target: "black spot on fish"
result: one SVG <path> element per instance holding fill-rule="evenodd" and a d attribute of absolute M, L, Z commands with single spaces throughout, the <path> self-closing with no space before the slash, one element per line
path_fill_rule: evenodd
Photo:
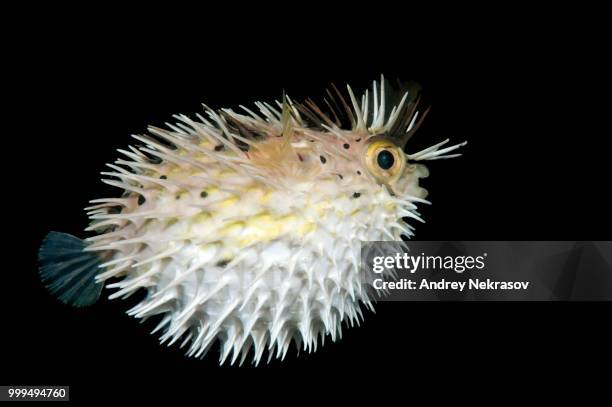
<path fill-rule="evenodd" d="M 180 193 L 179 195 L 178 193 L 175 197 L 176 200 L 179 200 L 181 197 Z"/>
<path fill-rule="evenodd" d="M 361 171 L 357 170 L 357 174 L 360 175 L 361 175 Z"/>
<path fill-rule="evenodd" d="M 140 205 L 144 204 L 146 200 L 144 196 L 140 195 L 138 198 L 138 205 Z"/>
<path fill-rule="evenodd" d="M 340 179 L 341 179 L 342 181 L 343 177 L 341 174 L 337 174 Z"/>
<path fill-rule="evenodd" d="M 166 175 L 162 175 L 161 177 L 160 175 L 160 179 L 167 179 L 167 176 Z"/>
<path fill-rule="evenodd" d="M 327 160 L 326 159 L 324 156 L 320 156 L 320 160 L 322 164 L 325 164 Z"/>
<path fill-rule="evenodd" d="M 222 145 L 218 145 L 214 147 L 214 150 L 218 152 L 219 151 L 220 151 L 224 150 L 224 146 Z"/>
<path fill-rule="evenodd" d="M 359 142 L 361 141 L 361 138 L 359 138 L 354 141 Z"/>
<path fill-rule="evenodd" d="M 219 267 L 223 267 L 227 266 L 228 263 L 229 265 L 230 260 L 224 259 L 226 260 L 222 260 L 216 263 L 216 266 Z"/>
<path fill-rule="evenodd" d="M 353 198 L 358 198 L 362 195 L 360 193 L 356 192 L 353 194 Z"/>
<path fill-rule="evenodd" d="M 202 191 L 200 194 L 200 197 L 205 198 L 209 195 L 208 194 L 206 191 Z"/>
<path fill-rule="evenodd" d="M 345 149 L 349 149 L 350 145 L 348 143 L 344 143 L 343 146 Z"/>

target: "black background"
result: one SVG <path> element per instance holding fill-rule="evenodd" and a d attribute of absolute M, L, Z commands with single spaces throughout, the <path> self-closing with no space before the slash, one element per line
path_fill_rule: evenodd
<path fill-rule="evenodd" d="M 187 359 L 178 348 L 160 347 L 149 323 L 142 326 L 125 314 L 128 304 L 104 299 L 88 310 L 73 310 L 48 296 L 37 277 L 36 252 L 42 237 L 51 229 L 82 235 L 87 219 L 82 209 L 90 199 L 110 195 L 115 191 L 99 182 L 99 173 L 130 141 L 129 134 L 144 132 L 147 124 L 162 125 L 174 113 L 199 113 L 201 101 L 213 107 L 230 107 L 279 97 L 284 89 L 295 99 L 321 96 L 329 82 L 364 87 L 383 72 L 389 79 L 417 80 L 432 111 L 408 147 L 412 152 L 448 137 L 454 142 L 469 141 L 460 159 L 431 162 L 431 176 L 424 182 L 433 205 L 421 209 L 427 223 L 417 225 L 416 238 L 430 240 L 609 240 L 609 170 L 602 131 L 594 123 L 602 108 L 598 101 L 597 26 L 576 14 L 515 8 L 442 10 L 421 14 L 416 10 L 383 7 L 357 15 L 348 6 L 337 13 L 319 6 L 288 4 L 272 10 L 251 10 L 235 4 L 232 10 L 198 10 L 191 8 L 151 15 L 143 8 L 128 16 L 124 9 L 36 9 L 9 38 L 13 71 L 6 77 L 18 91 L 10 100 L 17 117 L 5 130 L 4 213 L 8 228 L 4 275 L 1 384 L 68 384 L 74 401 L 126 399 L 184 399 L 194 396 L 200 404 L 221 393 L 229 401 L 245 398 L 252 402 L 296 401 L 307 395 L 326 400 L 322 393 L 372 395 L 388 391 L 405 399 L 464 380 L 463 392 L 535 388 L 556 394 L 569 377 L 589 375 L 597 367 L 610 366 L 609 303 L 381 303 L 360 328 L 346 329 L 340 343 L 327 343 L 314 354 L 289 353 L 286 360 L 257 367 L 218 367 L 215 352 L 202 360 Z M 550 389 L 541 384 L 543 377 L 559 380 Z M 293 398 L 281 399 L 279 389 L 293 391 Z"/>

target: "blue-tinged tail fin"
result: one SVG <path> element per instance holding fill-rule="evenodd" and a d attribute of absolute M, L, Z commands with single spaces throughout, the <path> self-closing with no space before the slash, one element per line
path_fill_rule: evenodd
<path fill-rule="evenodd" d="M 99 255 L 95 253 L 82 251 L 87 247 L 83 240 L 69 234 L 57 232 L 50 232 L 43 240 L 38 253 L 39 267 L 41 279 L 49 291 L 60 300 L 67 304 L 78 307 L 93 305 L 99 298 L 103 284 L 95 282 L 95 277 L 101 260 Z"/>

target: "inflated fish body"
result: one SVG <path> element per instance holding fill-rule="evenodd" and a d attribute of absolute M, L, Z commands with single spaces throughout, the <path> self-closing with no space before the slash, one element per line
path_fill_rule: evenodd
<path fill-rule="evenodd" d="M 217 339 L 221 345 L 220 360 L 244 361 L 250 351 L 256 364 L 268 348 L 269 356 L 284 357 L 291 343 L 308 350 L 316 349 L 318 339 L 330 335 L 333 341 L 341 334 L 342 322 L 360 323 L 362 305 L 373 307 L 359 270 L 360 241 L 395 240 L 412 236 L 412 227 L 402 219 L 420 219 L 415 204 L 425 202 L 426 192 L 418 183 L 429 171 L 417 161 L 453 157 L 456 146 L 441 148 L 448 140 L 414 154 L 403 152 L 403 146 L 421 124 L 416 101 L 406 92 L 391 106 L 382 77 L 380 85 L 374 82 L 371 95 L 367 90 L 358 102 L 349 86 L 347 98 L 334 87 L 325 100 L 326 112 L 310 100 L 299 104 L 286 97 L 275 105 L 256 103 L 258 113 L 242 106 L 244 114 L 228 109 L 216 111 L 206 107 L 204 117 L 175 116 L 179 122 L 168 129 L 149 128 L 149 135 L 134 136 L 142 145 L 118 151 L 124 156 L 109 166 L 104 182 L 124 190 L 123 196 L 93 200 L 88 213 L 93 223 L 86 229 L 98 234 L 84 240 L 52 231 L 40 247 L 41 276 L 52 292 L 64 302 L 82 307 L 96 301 L 104 284 L 116 290 L 109 298 L 126 297 L 143 288 L 148 296 L 127 313 L 138 318 L 162 316 L 154 331 L 162 331 L 161 341 L 188 346 L 188 355 L 203 356 Z"/>

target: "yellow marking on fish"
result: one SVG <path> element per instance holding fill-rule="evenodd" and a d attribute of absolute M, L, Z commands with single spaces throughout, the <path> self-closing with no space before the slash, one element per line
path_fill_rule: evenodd
<path fill-rule="evenodd" d="M 298 227 L 297 231 L 299 236 L 303 237 L 307 234 L 315 230 L 315 223 L 313 222 L 304 222 Z"/>
<path fill-rule="evenodd" d="M 260 199 L 260 203 L 265 204 L 267 204 L 270 200 L 272 196 L 272 192 L 271 190 L 267 190 L 262 196 Z"/>
<path fill-rule="evenodd" d="M 396 204 L 392 202 L 389 202 L 384 205 L 385 210 L 388 211 L 394 211 L 396 206 Z"/>
<path fill-rule="evenodd" d="M 235 222 L 230 224 L 219 229 L 218 233 L 225 236 L 230 235 L 236 235 L 240 233 L 244 230 L 245 227 L 244 223 Z"/>
<path fill-rule="evenodd" d="M 295 215 L 288 215 L 275 217 L 265 211 L 261 213 L 253 216 L 243 222 L 244 226 L 242 230 L 244 236 L 237 242 L 241 248 L 260 242 L 267 242 L 278 238 L 289 233 L 293 230 L 296 230 L 295 225 L 297 218 Z M 297 229 L 297 235 L 302 236 L 314 229 L 314 224 L 309 223 L 305 223 Z"/>
<path fill-rule="evenodd" d="M 236 175 L 236 172 L 232 170 L 222 170 L 216 174 L 216 178 L 221 179 Z"/>
<path fill-rule="evenodd" d="M 205 188 L 203 191 L 207 193 L 209 195 L 211 195 L 219 191 L 220 190 L 216 187 L 212 186 L 211 187 Z"/>
<path fill-rule="evenodd" d="M 220 202 L 219 205 L 220 207 L 225 208 L 233 205 L 237 203 L 239 200 L 238 198 L 234 196 L 226 199 Z"/>
<path fill-rule="evenodd" d="M 323 201 L 314 205 L 314 208 L 318 215 L 322 217 L 324 216 L 326 212 L 330 205 L 330 202 L 328 201 Z"/>
<path fill-rule="evenodd" d="M 199 246 L 204 252 L 204 250 L 213 249 L 217 249 L 221 247 L 222 247 L 222 242 L 217 240 L 217 241 L 208 242 L 203 244 L 200 244 Z"/>
<path fill-rule="evenodd" d="M 193 217 L 193 222 L 198 223 L 202 223 L 207 221 L 211 219 L 212 215 L 208 212 L 201 212 L 199 213 Z"/>

